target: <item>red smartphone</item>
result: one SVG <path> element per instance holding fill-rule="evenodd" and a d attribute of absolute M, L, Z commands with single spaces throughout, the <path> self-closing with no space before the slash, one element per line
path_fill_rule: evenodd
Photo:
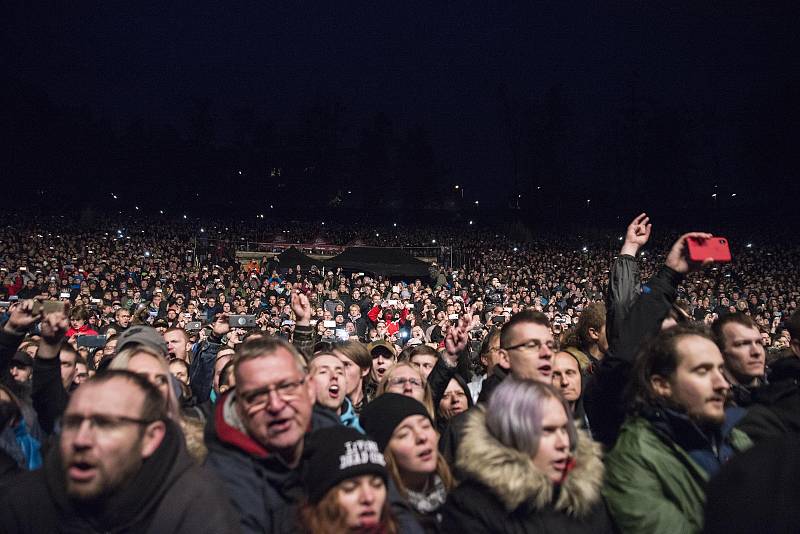
<path fill-rule="evenodd" d="M 687 244 L 690 261 L 701 262 L 708 258 L 712 258 L 715 262 L 722 263 L 731 261 L 731 254 L 728 241 L 726 238 L 715 236 L 707 239 L 693 238 L 687 238 Z"/>

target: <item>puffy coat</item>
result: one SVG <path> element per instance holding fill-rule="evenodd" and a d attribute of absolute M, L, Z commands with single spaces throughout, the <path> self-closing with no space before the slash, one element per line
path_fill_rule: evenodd
<path fill-rule="evenodd" d="M 540 532 L 579 533 L 597 533 L 614 532 L 601 494 L 604 470 L 599 445 L 579 430 L 579 440 L 574 454 L 575 466 L 560 486 L 554 485 L 547 476 L 534 466 L 529 455 L 503 445 L 486 430 L 484 410 L 473 409 L 465 426 L 466 433 L 458 450 L 457 466 L 466 477 L 460 486 L 451 491 L 442 510 L 442 531 L 470 533 L 512 533 L 516 534 Z"/>

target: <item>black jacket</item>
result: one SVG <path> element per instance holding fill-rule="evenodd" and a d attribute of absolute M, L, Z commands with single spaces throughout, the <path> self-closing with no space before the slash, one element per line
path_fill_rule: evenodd
<path fill-rule="evenodd" d="M 183 533 L 187 534 L 240 532 L 235 517 L 225 499 L 219 499 L 219 482 L 203 469 L 195 465 L 186 451 L 179 429 L 173 423 L 168 423 L 164 440 L 154 455 L 144 461 L 138 473 L 123 489 L 107 499 L 105 508 L 94 504 L 84 508 L 69 499 L 65 491 L 64 475 L 58 447 L 54 447 L 43 469 L 21 475 L 6 486 L 0 498 L 0 524 L 6 533 L 28 533 L 35 534 L 48 532 L 71 533 Z"/>
<path fill-rule="evenodd" d="M 800 435 L 786 435 L 780 438 L 764 441 L 730 461 L 710 483 L 706 495 L 705 525 L 704 532 L 708 534 L 742 534 L 759 533 L 782 534 L 796 533 L 800 524 L 800 483 Z"/>
<path fill-rule="evenodd" d="M 479 404 L 487 402 L 494 389 L 507 377 L 510 372 L 509 370 L 505 369 L 498 365 L 495 365 L 491 374 L 483 381 L 478 399 Z"/>
<path fill-rule="evenodd" d="M 793 357 L 789 357 L 778 361 L 771 366 L 770 383 L 762 385 L 751 390 L 751 403 L 746 414 L 737 427 L 748 435 L 753 441 L 757 443 L 763 440 L 788 434 L 800 434 L 800 359 Z"/>
<path fill-rule="evenodd" d="M 684 276 L 665 265 L 651 279 L 637 298 L 622 324 L 614 325 L 616 340 L 595 370 L 584 392 L 584 406 L 592 431 L 593 437 L 610 449 L 613 445 L 626 414 L 624 394 L 630 378 L 630 373 L 638 350 L 644 342 L 658 334 L 663 320 L 669 311 L 677 296 L 677 287 Z"/>
<path fill-rule="evenodd" d="M 529 455 L 503 445 L 487 431 L 483 411 L 477 407 L 471 414 L 466 426 L 467 433 L 459 450 L 457 464 L 466 477 L 460 485 L 450 493 L 442 511 L 442 532 L 478 534 L 559 532 L 564 533 L 612 533 L 612 525 L 600 492 L 603 480 L 603 466 L 598 445 L 583 433 L 579 433 L 579 440 L 574 455 L 575 465 L 562 485 L 556 486 L 533 465 Z"/>
<path fill-rule="evenodd" d="M 213 336 L 199 344 L 190 364 L 189 369 L 190 382 L 192 393 L 199 405 L 208 400 L 213 386 L 213 381 L 214 367 L 216 360 L 216 356 L 223 346 L 221 340 Z"/>

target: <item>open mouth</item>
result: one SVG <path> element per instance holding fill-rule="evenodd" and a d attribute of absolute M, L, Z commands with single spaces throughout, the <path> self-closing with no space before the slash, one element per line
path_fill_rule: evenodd
<path fill-rule="evenodd" d="M 427 461 L 433 458 L 433 449 L 427 448 L 422 451 L 418 454 L 418 458 L 419 458 L 424 461 Z"/>
<path fill-rule="evenodd" d="M 562 471 L 566 469 L 568 463 L 568 459 L 567 457 L 557 460 L 552 463 L 552 464 L 556 470 Z"/>
<path fill-rule="evenodd" d="M 538 368 L 539 372 L 542 376 L 550 376 L 552 371 L 552 367 L 549 365 L 543 365 Z"/>
<path fill-rule="evenodd" d="M 376 368 L 376 372 L 380 378 L 381 377 L 382 377 L 384 373 L 385 373 L 387 369 L 383 367 L 378 367 Z"/>
<path fill-rule="evenodd" d="M 290 429 L 291 423 L 291 419 L 278 419 L 271 421 L 268 425 L 268 431 L 272 434 L 278 434 L 286 431 Z"/>
<path fill-rule="evenodd" d="M 339 392 L 340 390 L 338 385 L 331 385 L 328 390 L 329 391 L 329 395 L 333 398 L 338 398 L 339 396 Z"/>
<path fill-rule="evenodd" d="M 76 481 L 86 481 L 91 479 L 95 476 L 96 468 L 93 464 L 86 462 L 73 462 L 69 465 L 68 474 L 69 478 Z"/>
<path fill-rule="evenodd" d="M 378 513 L 374 510 L 365 510 L 359 514 L 359 522 L 361 527 L 370 527 L 376 525 L 378 522 Z"/>

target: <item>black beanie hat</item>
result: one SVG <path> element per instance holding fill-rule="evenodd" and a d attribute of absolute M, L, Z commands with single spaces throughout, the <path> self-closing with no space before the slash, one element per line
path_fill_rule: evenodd
<path fill-rule="evenodd" d="M 423 415 L 433 422 L 430 415 L 424 405 L 412 397 L 394 393 L 385 393 L 377 397 L 363 408 L 359 418 L 360 424 L 368 434 L 375 439 L 381 451 L 384 451 L 396 427 L 407 417 L 414 415 Z"/>
<path fill-rule="evenodd" d="M 388 477 L 383 456 L 375 442 L 353 428 L 341 426 L 320 429 L 313 432 L 306 438 L 303 455 L 304 461 L 303 471 L 305 488 L 309 501 L 313 503 L 319 502 L 329 490 L 344 480 L 363 475 L 376 475 L 382 477 L 386 483 Z"/>

